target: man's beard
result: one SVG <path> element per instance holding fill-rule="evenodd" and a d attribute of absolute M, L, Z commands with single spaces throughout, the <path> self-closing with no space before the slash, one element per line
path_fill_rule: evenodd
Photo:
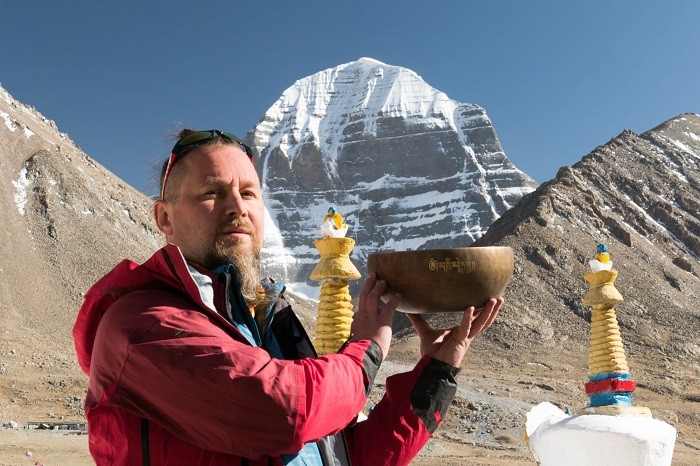
<path fill-rule="evenodd" d="M 205 266 L 210 269 L 227 264 L 233 264 L 240 287 L 240 292 L 250 306 L 255 304 L 259 298 L 258 292 L 260 284 L 260 252 L 258 232 L 254 230 L 251 224 L 237 218 L 220 227 L 220 231 L 228 227 L 245 227 L 250 235 L 250 244 L 238 239 L 224 239 L 218 234 L 211 254 L 207 257 Z"/>

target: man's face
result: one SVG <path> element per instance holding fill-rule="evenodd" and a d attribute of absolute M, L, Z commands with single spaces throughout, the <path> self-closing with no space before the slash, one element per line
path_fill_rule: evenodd
<path fill-rule="evenodd" d="M 168 241 L 179 246 L 184 256 L 188 261 L 209 269 L 228 263 L 236 263 L 235 257 L 258 257 L 262 245 L 264 217 L 264 207 L 261 188 L 254 166 L 244 152 L 236 146 L 212 144 L 195 149 L 180 161 L 182 173 L 177 201 L 170 203 L 160 201 L 167 216 L 166 221 L 157 220 L 162 231 L 166 234 Z"/>

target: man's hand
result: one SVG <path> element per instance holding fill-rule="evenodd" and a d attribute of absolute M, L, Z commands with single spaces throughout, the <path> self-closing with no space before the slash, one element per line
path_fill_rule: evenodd
<path fill-rule="evenodd" d="M 357 341 L 368 338 L 378 344 L 382 351 L 382 361 L 387 357 L 392 337 L 392 321 L 397 307 L 400 302 L 400 295 L 395 294 L 387 304 L 382 304 L 381 298 L 386 288 L 386 281 L 377 281 L 376 274 L 371 274 L 366 280 L 359 299 L 358 311 L 355 313 L 351 327 L 351 336 L 349 341 Z"/>
<path fill-rule="evenodd" d="M 407 314 L 417 332 L 420 339 L 421 356 L 429 355 L 433 358 L 456 367 L 459 367 L 473 339 L 480 333 L 489 328 L 495 319 L 503 303 L 503 298 L 493 299 L 492 297 L 484 307 L 477 310 L 473 306 L 467 308 L 459 325 L 449 329 L 433 329 L 420 314 Z"/>

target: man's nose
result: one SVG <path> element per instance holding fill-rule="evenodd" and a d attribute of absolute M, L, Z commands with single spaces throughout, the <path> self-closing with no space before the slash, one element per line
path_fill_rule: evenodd
<path fill-rule="evenodd" d="M 227 198 L 226 209 L 226 214 L 231 215 L 235 217 L 247 217 L 247 206 L 239 192 L 237 188 L 232 188 Z"/>

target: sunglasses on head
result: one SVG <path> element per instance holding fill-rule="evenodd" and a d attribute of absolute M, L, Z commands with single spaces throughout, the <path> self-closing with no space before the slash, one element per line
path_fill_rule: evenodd
<path fill-rule="evenodd" d="M 253 163 L 253 156 L 251 148 L 245 144 L 236 136 L 229 132 L 214 129 L 212 130 L 197 131 L 187 135 L 178 140 L 172 149 L 164 175 L 161 190 L 161 194 L 160 198 L 164 199 L 165 188 L 168 177 L 173 167 L 179 158 L 194 145 L 197 145 L 207 140 L 220 138 L 235 142 L 245 153 Z"/>
<path fill-rule="evenodd" d="M 233 141 L 239 145 L 245 152 L 248 157 L 252 160 L 253 157 L 251 149 L 247 145 L 243 144 L 239 138 L 233 134 L 229 132 L 228 132 L 215 129 L 211 130 L 197 131 L 183 137 L 176 143 L 171 152 L 177 156 L 179 156 L 190 146 L 211 139 L 221 138 Z"/>

